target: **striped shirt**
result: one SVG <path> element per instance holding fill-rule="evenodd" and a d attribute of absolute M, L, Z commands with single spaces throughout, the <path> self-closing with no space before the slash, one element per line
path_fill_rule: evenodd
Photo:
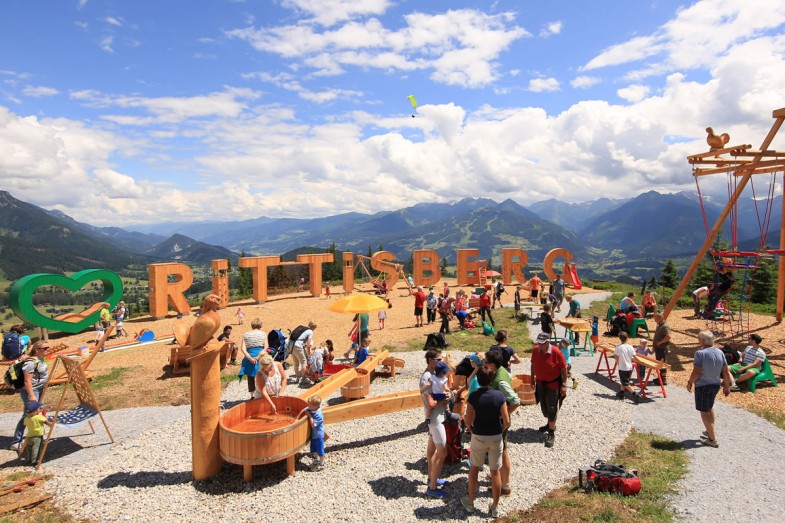
<path fill-rule="evenodd" d="M 766 356 L 765 352 L 761 349 L 757 349 L 753 346 L 748 346 L 745 350 L 743 358 L 743 365 L 749 365 L 754 363 L 757 359 L 765 360 Z"/>

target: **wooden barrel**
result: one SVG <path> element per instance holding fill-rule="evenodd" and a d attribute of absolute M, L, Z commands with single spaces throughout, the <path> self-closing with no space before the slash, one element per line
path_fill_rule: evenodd
<path fill-rule="evenodd" d="M 300 451 L 308 442 L 310 426 L 307 418 L 295 419 L 299 412 L 306 407 L 306 401 L 296 397 L 283 396 L 272 398 L 277 410 L 278 415 L 274 417 L 269 404 L 264 398 L 241 403 L 230 409 L 222 416 L 219 425 L 219 441 L 221 457 L 232 464 L 251 465 L 276 462 Z M 284 416 L 290 417 L 291 421 L 286 420 Z"/>
<path fill-rule="evenodd" d="M 513 388 L 517 393 L 521 401 L 521 405 L 533 405 L 536 403 L 535 399 L 534 388 L 532 385 L 531 375 L 525 374 L 516 374 L 513 378 Z"/>
<path fill-rule="evenodd" d="M 346 399 L 356 399 L 363 398 L 370 394 L 371 374 L 368 370 L 360 368 L 355 369 L 359 375 L 347 384 L 341 387 L 341 394 Z"/>

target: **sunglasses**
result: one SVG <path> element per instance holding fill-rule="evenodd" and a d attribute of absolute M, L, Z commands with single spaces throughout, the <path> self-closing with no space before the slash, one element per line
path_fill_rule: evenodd
<path fill-rule="evenodd" d="M 442 361 L 442 358 L 431 358 L 431 361 Z"/>

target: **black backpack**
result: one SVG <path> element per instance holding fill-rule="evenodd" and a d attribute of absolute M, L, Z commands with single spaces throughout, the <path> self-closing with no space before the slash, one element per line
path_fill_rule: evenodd
<path fill-rule="evenodd" d="M 463 376 L 467 377 L 471 375 L 474 370 L 473 366 L 472 366 L 470 357 L 466 357 L 462 360 L 461 360 L 455 368 L 455 376 Z"/>
<path fill-rule="evenodd" d="M 627 326 L 626 323 L 626 317 L 623 315 L 617 315 L 611 322 L 610 330 L 604 334 L 610 336 L 618 336 L 622 332 L 626 331 Z"/>
<path fill-rule="evenodd" d="M 7 386 L 17 390 L 24 388 L 24 380 L 23 365 L 28 360 L 23 360 L 9 366 L 4 376 L 4 381 Z M 35 366 L 34 373 L 39 374 L 39 366 L 40 360 L 37 360 Z"/>
<path fill-rule="evenodd" d="M 427 337 L 423 350 L 428 350 L 434 348 L 447 348 L 448 344 L 446 339 L 442 333 L 430 333 Z"/>
<path fill-rule="evenodd" d="M 10 332 L 4 336 L 2 344 L 2 354 L 4 360 L 13 360 L 18 358 L 23 354 L 20 336 L 17 332 Z"/>
<path fill-rule="evenodd" d="M 725 344 L 722 348 L 727 364 L 730 365 L 737 364 L 741 360 L 741 356 L 737 350 L 733 348 L 730 344 Z"/>
<path fill-rule="evenodd" d="M 286 348 L 286 354 L 288 355 L 293 349 L 295 344 L 300 337 L 309 327 L 300 325 L 290 332 L 289 340 L 287 341 Z"/>
<path fill-rule="evenodd" d="M 504 285 L 500 282 L 499 281 L 497 288 L 497 294 L 500 295 L 505 292 L 505 289 Z"/>

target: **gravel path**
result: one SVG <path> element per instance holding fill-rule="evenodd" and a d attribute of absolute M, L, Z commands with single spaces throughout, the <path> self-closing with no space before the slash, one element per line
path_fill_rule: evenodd
<path fill-rule="evenodd" d="M 330 439 L 327 444 L 328 466 L 321 472 L 308 472 L 305 458 L 298 463 L 296 477 L 286 477 L 284 463 L 254 468 L 254 481 L 243 483 L 241 468 L 226 463 L 220 475 L 210 481 L 192 482 L 191 473 L 189 407 L 125 409 L 105 413 L 117 443 L 111 445 L 99 423 L 95 434 L 54 439 L 44 468 L 55 476 L 46 486 L 56 494 L 56 502 L 77 516 L 102 521 L 241 521 L 389 521 L 393 514 L 397 521 L 444 520 L 448 521 L 467 520 L 458 500 L 467 490 L 466 470 L 458 465 L 446 465 L 444 475 L 450 482 L 447 501 L 424 498 L 426 430 L 420 409 L 329 425 Z M 699 422 L 685 391 L 671 387 L 668 400 L 658 400 L 635 407 L 630 401 L 616 401 L 606 379 L 582 379 L 578 390 L 570 390 L 560 415 L 555 447 L 545 449 L 536 430 L 543 419 L 537 407 L 522 407 L 513 415 L 513 428 L 510 434 L 513 496 L 501 498 L 501 513 L 529 507 L 548 492 L 574 477 L 578 468 L 598 458 L 608 458 L 634 425 L 644 431 L 662 431 L 656 425 L 656 419 L 680 419 L 679 432 L 660 432 L 673 439 L 695 438 L 700 432 Z M 778 448 L 772 453 L 770 442 L 782 442 L 781 432 L 755 416 L 721 404 L 719 412 L 720 449 L 691 448 L 691 473 L 676 504 L 687 520 L 714 521 L 702 507 L 731 499 L 729 481 L 716 481 L 715 469 L 721 469 L 731 449 L 741 445 L 741 433 L 766 434 L 759 439 L 769 465 L 745 458 L 748 474 L 724 472 L 735 487 L 742 486 L 745 497 L 752 491 L 760 496 L 742 506 L 760 522 L 783 510 L 777 485 L 765 485 L 776 464 L 785 463 Z M 372 385 L 372 396 L 415 388 L 424 364 L 423 353 L 401 353 L 407 368 L 395 379 L 378 378 Z M 232 383 L 224 392 L 224 407 L 246 399 L 245 384 Z M 7 442 L 18 415 L 0 415 L 0 444 Z M 475 522 L 483 518 L 489 501 L 488 482 L 483 480 L 476 505 L 485 512 L 468 519 Z M 596 358 L 574 358 L 574 371 L 592 377 Z M 0 451 L 0 458 L 9 470 L 15 463 L 9 451 Z M 337 392 L 326 403 L 331 404 L 343 401 Z M 591 296 L 584 295 L 579 301 L 586 307 Z M 745 427 L 733 434 L 732 423 Z M 528 359 L 517 368 L 526 373 Z M 693 499 L 702 500 L 690 512 Z M 710 484 L 696 478 L 712 478 Z M 464 355 L 453 353 L 454 360 Z M 712 466 L 711 476 L 704 471 Z"/>

